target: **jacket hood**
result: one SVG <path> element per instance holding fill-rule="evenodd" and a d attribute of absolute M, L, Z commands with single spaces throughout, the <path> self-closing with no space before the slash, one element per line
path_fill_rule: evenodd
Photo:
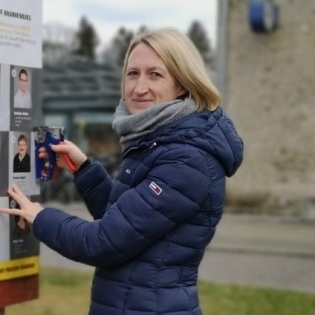
<path fill-rule="evenodd" d="M 184 143 L 195 146 L 207 152 L 219 160 L 225 170 L 226 176 L 232 176 L 241 164 L 243 159 L 243 142 L 237 133 L 233 123 L 221 107 L 219 107 L 214 111 L 208 111 L 196 112 L 177 121 L 162 127 L 158 129 L 145 138 L 150 142 L 154 141 L 158 144 L 177 143 Z"/>

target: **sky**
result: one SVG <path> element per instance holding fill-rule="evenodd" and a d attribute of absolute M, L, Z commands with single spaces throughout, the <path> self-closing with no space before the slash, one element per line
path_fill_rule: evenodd
<path fill-rule="evenodd" d="M 81 16 L 85 15 L 94 26 L 101 42 L 101 46 L 108 45 L 121 26 L 131 30 L 136 31 L 141 25 L 145 25 L 149 28 L 155 28 L 167 26 L 175 27 L 186 33 L 190 25 L 193 20 L 198 20 L 203 24 L 207 32 L 212 45 L 215 46 L 216 36 L 216 24 L 217 0 L 195 0 L 191 1 L 179 0 L 43 0 L 43 21 L 44 25 L 55 23 L 61 24 L 71 28 L 77 29 Z"/>

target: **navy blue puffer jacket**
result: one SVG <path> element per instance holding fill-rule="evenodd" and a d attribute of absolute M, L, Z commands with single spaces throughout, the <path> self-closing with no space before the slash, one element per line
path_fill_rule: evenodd
<path fill-rule="evenodd" d="M 225 178 L 234 174 L 242 162 L 243 154 L 243 145 L 231 121 L 220 107 L 215 112 L 206 111 L 194 113 L 177 121 L 164 126 L 144 137 L 125 152 L 119 175 L 114 182 L 98 162 L 94 162 L 74 176 L 76 185 L 95 221 L 88 222 L 53 208 L 46 208 L 38 214 L 34 222 L 34 233 L 39 240 L 66 257 L 96 267 L 92 290 L 90 315 L 201 315 L 196 286 L 198 275 L 198 267 L 204 254 L 205 249 L 214 235 L 216 226 L 221 218 L 225 192 Z"/>

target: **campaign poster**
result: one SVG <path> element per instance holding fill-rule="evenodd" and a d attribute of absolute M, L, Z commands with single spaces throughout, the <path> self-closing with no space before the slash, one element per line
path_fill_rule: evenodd
<path fill-rule="evenodd" d="M 32 232 L 32 226 L 26 220 L 19 216 L 10 216 L 10 260 L 29 257 L 34 256 L 39 256 L 39 243 L 34 236 Z M 19 205 L 11 198 L 9 198 L 9 208 L 15 208 L 19 209 Z"/>
<path fill-rule="evenodd" d="M 0 281 L 38 274 L 39 272 L 39 259 L 40 245 L 38 240 L 34 236 L 32 232 L 32 226 L 24 221 L 25 220 L 18 216 L 10 216 L 6 214 L 0 214 Z M 4 197 L 0 199 L 0 207 L 9 208 L 20 208 L 12 198 Z"/>
<path fill-rule="evenodd" d="M 40 183 L 36 180 L 35 155 L 35 145 L 34 134 L 33 132 L 17 131 L 10 131 L 9 140 L 9 171 L 11 175 L 9 178 L 9 185 L 11 188 L 13 184 L 17 184 L 23 192 L 25 194 L 30 196 L 39 195 L 40 193 Z"/>
<path fill-rule="evenodd" d="M 40 69 L 42 65 L 42 0 L 0 0 L 0 207 L 9 208 L 19 208 L 18 204 L 7 195 L 7 189 L 15 184 L 32 200 L 40 194 L 40 187 L 35 175 L 35 145 L 33 127 L 41 123 L 41 111 L 40 107 L 41 97 L 41 78 Z M 39 243 L 35 238 L 32 232 L 32 226 L 19 216 L 11 216 L 4 214 L 0 214 L 0 283 L 5 280 L 39 274 Z"/>
<path fill-rule="evenodd" d="M 18 65 L 30 67 L 41 68 L 42 66 L 42 0 L 1 0 L 0 5 L 0 59 L 1 63 Z"/>

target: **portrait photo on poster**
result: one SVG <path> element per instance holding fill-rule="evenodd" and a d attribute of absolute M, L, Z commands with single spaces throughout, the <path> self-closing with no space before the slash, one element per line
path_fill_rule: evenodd
<path fill-rule="evenodd" d="M 32 80 L 33 76 L 31 68 L 16 66 L 11 66 L 10 74 L 11 88 L 10 86 L 11 95 L 10 99 L 11 109 L 11 130 L 30 130 L 31 126 L 32 115 L 33 109 L 33 96 L 32 98 L 33 87 Z"/>
<path fill-rule="evenodd" d="M 32 228 L 30 224 L 24 219 L 19 216 L 10 216 L 10 260 L 15 259 L 27 257 L 36 256 L 39 254 L 39 243 L 33 235 L 32 232 Z M 9 208 L 19 209 L 19 206 L 13 198 L 9 198 Z"/>
<path fill-rule="evenodd" d="M 35 147 L 34 134 L 33 132 L 19 131 L 10 131 L 9 138 L 9 184 L 10 188 L 13 184 L 17 184 L 24 193 L 28 195 L 38 195 L 40 192 L 40 188 L 39 184 L 36 179 L 35 168 Z"/>
<path fill-rule="evenodd" d="M 15 148 L 14 153 L 15 151 L 13 162 L 13 173 L 27 173 L 31 171 L 31 166 L 30 147 L 30 135 L 26 133 L 17 133 L 17 137 L 15 137 Z"/>
<path fill-rule="evenodd" d="M 9 181 L 9 174 L 8 170 L 9 162 L 9 132 L 1 131 L 0 134 L 0 197 L 4 197 L 7 196 L 7 192 Z"/>

